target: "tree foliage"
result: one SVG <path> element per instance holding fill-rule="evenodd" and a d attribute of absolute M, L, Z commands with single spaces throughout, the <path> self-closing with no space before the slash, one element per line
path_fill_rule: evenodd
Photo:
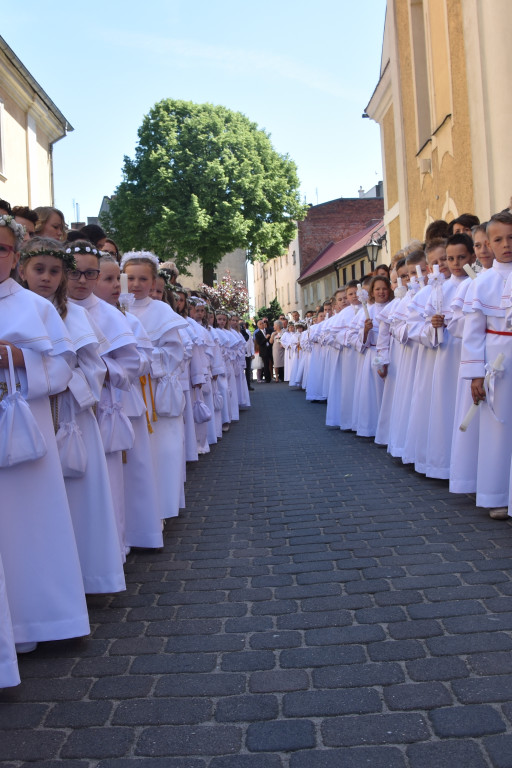
<path fill-rule="evenodd" d="M 261 307 L 257 310 L 255 315 L 257 319 L 261 319 L 265 317 L 269 320 L 270 327 L 272 327 L 274 321 L 279 319 L 279 316 L 284 313 L 277 298 L 275 298 L 270 301 L 269 307 Z"/>
<path fill-rule="evenodd" d="M 138 133 L 139 139 L 134 158 L 124 157 L 123 179 L 112 198 L 109 212 L 101 220 L 123 250 L 149 248 L 155 251 L 163 261 L 171 257 L 181 270 L 197 259 L 212 268 L 228 253 L 238 248 L 246 249 L 249 259 L 254 260 L 271 258 L 282 254 L 295 232 L 295 221 L 304 218 L 306 211 L 299 198 L 299 182 L 295 163 L 286 155 L 281 155 L 274 150 L 269 135 L 241 113 L 219 106 L 166 99 L 157 103 L 144 118 Z"/>
<path fill-rule="evenodd" d="M 236 313 L 241 317 L 247 313 L 249 306 L 249 295 L 246 285 L 241 281 L 232 280 L 229 270 L 218 283 L 213 287 L 203 284 L 199 288 L 207 297 L 209 302 L 214 309 L 224 309 Z"/>

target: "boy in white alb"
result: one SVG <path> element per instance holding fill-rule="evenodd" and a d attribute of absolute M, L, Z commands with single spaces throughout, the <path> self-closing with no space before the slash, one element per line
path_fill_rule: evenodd
<path fill-rule="evenodd" d="M 505 519 L 508 515 L 510 463 L 512 454 L 512 414 L 510 406 L 510 393 L 512 374 L 512 330 L 506 326 L 505 310 L 502 306 L 502 298 L 505 291 L 505 285 L 512 272 L 512 215 L 507 212 L 493 215 L 487 225 L 488 241 L 496 259 L 492 267 L 469 286 L 464 307 L 466 318 L 463 335 L 461 362 L 461 376 L 471 380 L 472 397 L 475 403 L 483 402 L 479 409 L 480 423 L 476 497 L 476 505 L 488 508 L 490 516 L 496 519 Z"/>

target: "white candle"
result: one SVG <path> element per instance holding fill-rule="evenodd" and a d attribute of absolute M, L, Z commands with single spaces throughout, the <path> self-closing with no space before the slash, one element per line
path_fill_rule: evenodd
<path fill-rule="evenodd" d="M 123 273 L 121 273 L 120 277 L 121 293 L 128 293 L 128 278 L 127 274 Z"/>
<path fill-rule="evenodd" d="M 398 287 L 402 287 L 402 279 L 401 277 L 397 277 L 397 285 Z"/>
<path fill-rule="evenodd" d="M 439 265 L 438 264 L 434 264 L 433 267 L 433 274 L 435 277 L 439 277 L 440 273 Z"/>
<path fill-rule="evenodd" d="M 469 264 L 464 264 L 463 268 L 467 275 L 472 279 L 476 279 L 477 275 L 473 269 Z"/>
<path fill-rule="evenodd" d="M 420 265 L 416 265 L 416 272 L 418 279 L 419 280 L 421 281 L 423 276 L 422 273 L 421 267 Z"/>

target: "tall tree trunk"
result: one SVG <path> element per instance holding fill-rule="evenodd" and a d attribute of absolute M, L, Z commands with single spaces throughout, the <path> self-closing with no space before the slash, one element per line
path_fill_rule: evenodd
<path fill-rule="evenodd" d="M 209 264 L 203 264 L 203 282 L 209 286 L 213 286 L 213 282 L 215 278 L 215 269 L 213 265 Z"/>

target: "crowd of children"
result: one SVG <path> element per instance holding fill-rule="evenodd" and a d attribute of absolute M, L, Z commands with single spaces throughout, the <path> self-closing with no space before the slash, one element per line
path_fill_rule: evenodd
<path fill-rule="evenodd" d="M 189 291 L 177 284 L 175 265 L 161 265 L 156 255 L 148 251 L 126 252 L 121 259 L 116 245 L 97 226 L 66 234 L 63 215 L 55 208 L 12 208 L 0 200 L 0 486 L 3 504 L 0 519 L 0 688 L 19 684 L 17 654 L 33 650 L 39 642 L 84 636 L 90 632 L 85 594 L 118 592 L 125 589 L 123 565 L 131 548 L 162 548 L 164 520 L 177 516 L 185 504 L 184 489 L 187 461 L 196 461 L 239 420 L 239 411 L 250 406 L 245 370 L 248 348 L 237 317 L 224 310 L 213 311 L 199 292 Z"/>
<path fill-rule="evenodd" d="M 512 409 L 508 400 L 512 381 L 512 212 L 506 209 L 483 224 L 467 213 L 450 224 L 438 220 L 428 228 L 426 243 L 413 242 L 393 258 L 390 271 L 384 264 L 359 283 L 353 279 L 322 306 L 313 322 L 290 323 L 280 342 L 286 348 L 285 377 L 291 387 L 304 389 L 308 400 L 327 402 L 326 425 L 356 432 L 358 436 L 372 437 L 392 455 L 428 477 L 448 480 L 452 493 L 475 493 L 477 506 L 487 508 L 492 519 L 512 517 L 511 472 L 512 444 Z"/>

